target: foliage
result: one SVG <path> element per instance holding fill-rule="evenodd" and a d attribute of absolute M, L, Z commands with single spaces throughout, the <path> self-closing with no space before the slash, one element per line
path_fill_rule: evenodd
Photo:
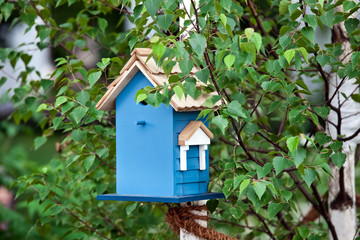
<path fill-rule="evenodd" d="M 61 234 L 67 239 L 85 239 L 102 237 L 106 239 L 152 238 L 168 240 L 170 229 L 163 221 L 164 204 L 118 202 L 108 203 L 94 200 L 97 194 L 115 192 L 115 153 L 113 112 L 98 111 L 95 106 L 109 82 L 115 78 L 135 47 L 149 47 L 153 49 L 153 57 L 168 75 L 177 62 L 182 72 L 170 77 L 169 84 L 162 87 L 141 89 L 135 98 L 136 102 L 145 101 L 152 105 L 168 104 L 171 96 L 196 98 L 203 92 L 217 92 L 203 104 L 208 108 L 199 114 L 208 118 L 216 138 L 211 148 L 211 181 L 208 191 L 223 191 L 227 201 L 210 200 L 208 204 L 215 226 L 232 235 L 243 238 L 302 239 L 327 239 L 330 223 L 323 199 L 328 191 L 327 180 L 331 176 L 330 167 L 331 161 L 340 169 L 346 159 L 342 151 L 343 135 L 333 141 L 324 130 L 333 97 L 326 88 L 323 98 L 314 104 L 305 98 L 313 92 L 303 80 L 305 76 L 328 83 L 329 73 L 335 73 L 341 82 L 353 77 L 359 81 L 359 21 L 351 16 L 360 6 L 352 1 L 301 1 L 293 3 L 289 1 L 255 1 L 205 0 L 184 9 L 182 1 L 173 0 L 163 1 L 146 0 L 137 2 L 136 7 L 129 11 L 129 1 L 106 0 L 92 1 L 71 0 L 29 1 L 20 0 L 16 2 L 0 1 L 2 21 L 21 22 L 37 30 L 36 46 L 41 49 L 48 47 L 56 49 L 60 57 L 55 59 L 56 69 L 49 78 L 30 79 L 29 72 L 36 71 L 28 65 L 31 55 L 16 49 L 0 48 L 0 61 L 9 60 L 14 67 L 21 62 L 27 69 L 18 76 L 22 82 L 12 99 L 16 108 L 12 116 L 17 125 L 35 118 L 43 134 L 34 140 L 34 148 L 40 150 L 50 137 L 59 135 L 59 154 L 50 160 L 45 167 L 18 179 L 14 184 L 19 190 L 18 194 L 27 193 L 29 205 L 35 201 L 42 210 L 36 229 L 41 236 L 56 234 L 53 226 L 61 226 Z M 350 62 L 340 61 L 341 43 L 331 43 L 321 46 L 315 42 L 315 29 L 331 28 L 343 22 L 353 50 Z M 88 41 L 95 41 L 101 50 L 101 60 L 90 69 L 79 56 L 79 51 L 89 51 Z M 322 217 L 320 222 L 303 223 L 302 208 L 304 204 L 312 205 Z M 122 32 L 119 27 L 126 15 L 135 28 Z M 203 84 L 197 87 L 195 76 L 189 74 L 194 65 L 202 70 L 195 75 Z M 60 9 L 70 10 L 62 17 L 56 13 Z M 359 96 L 354 92 L 349 98 L 359 101 Z M 177 20 L 188 17 L 182 27 Z M 189 35 L 183 41 L 179 40 L 181 35 Z M 213 108 L 218 101 L 222 102 L 219 108 Z M 41 17 L 42 23 L 34 22 L 37 17 Z M 79 11 L 69 11 L 75 7 Z M 343 11 L 337 9 L 342 5 Z"/>

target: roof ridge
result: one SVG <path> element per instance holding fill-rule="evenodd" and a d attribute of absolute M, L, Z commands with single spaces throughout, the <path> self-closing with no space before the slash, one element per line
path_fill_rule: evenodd
<path fill-rule="evenodd" d="M 213 138 L 213 134 L 212 133 L 206 126 L 202 121 L 190 121 L 188 124 L 182 131 L 179 135 L 178 138 L 178 144 L 181 145 L 185 145 L 185 142 L 189 140 L 199 128 L 211 139 Z"/>

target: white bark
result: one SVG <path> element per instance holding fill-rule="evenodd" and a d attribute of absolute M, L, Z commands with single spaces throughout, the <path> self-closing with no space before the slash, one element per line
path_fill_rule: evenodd
<path fill-rule="evenodd" d="M 328 201 L 330 217 L 337 233 L 338 239 L 347 240 L 352 240 L 356 233 L 357 224 L 356 221 L 356 213 L 355 176 L 355 150 L 356 146 L 360 141 L 358 136 L 348 141 L 344 142 L 343 147 L 343 151 L 347 156 L 343 168 L 344 192 L 341 194 L 340 183 L 341 178 L 340 171 L 335 165 L 330 165 L 334 178 L 330 178 L 329 185 L 329 196 Z M 334 98 L 331 103 L 335 108 L 340 108 L 341 116 L 340 121 L 338 121 L 338 114 L 332 110 L 327 119 L 337 125 L 341 122 L 341 135 L 348 137 L 354 134 L 360 127 L 359 115 L 360 113 L 360 104 L 354 101 L 350 97 L 351 94 L 360 92 L 356 83 L 356 79 L 347 79 L 338 90 Z M 330 81 L 329 96 L 331 97 L 340 85 L 341 81 L 336 73 L 330 75 Z M 338 58 L 345 63 L 349 61 L 351 57 L 351 49 L 349 41 L 345 41 L 343 44 L 343 54 Z M 337 129 L 333 125 L 329 124 L 327 126 L 327 132 L 333 139 L 337 139 L 338 135 Z M 346 36 L 346 32 L 343 23 L 339 27 Z M 343 93 L 350 98 L 345 99 L 341 93 Z"/>
<path fill-rule="evenodd" d="M 199 238 L 183 229 L 180 229 L 180 240 L 202 240 L 202 238 Z M 206 205 L 207 200 L 200 200 L 202 201 L 197 201 L 191 202 L 191 206 L 202 206 Z M 207 215 L 207 211 L 206 210 L 204 211 L 192 211 L 193 214 L 201 216 L 205 216 Z M 204 220 L 200 220 L 196 219 L 195 222 L 196 222 L 203 227 L 207 227 L 207 222 Z M 187 203 L 181 203 L 180 206 L 185 207 Z"/>

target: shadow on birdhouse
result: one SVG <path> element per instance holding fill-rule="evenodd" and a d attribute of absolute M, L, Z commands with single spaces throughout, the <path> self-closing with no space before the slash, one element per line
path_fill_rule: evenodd
<path fill-rule="evenodd" d="M 213 135 L 208 128 L 208 123 L 203 119 L 196 120 L 200 111 L 206 108 L 201 106 L 211 94 L 203 94 L 195 100 L 189 96 L 179 99 L 175 94 L 171 99 L 169 108 L 163 104 L 156 108 L 149 105 L 134 102 L 134 98 L 137 91 L 149 85 L 156 87 L 168 82 L 168 78 L 162 69 L 158 67 L 153 59 L 148 57 L 152 53 L 152 49 L 138 48 L 133 51 L 130 59 L 121 71 L 119 77 L 110 84 L 106 93 L 97 104 L 98 110 L 116 110 L 116 194 L 97 195 L 98 200 L 136 201 L 153 202 L 170 202 L 177 203 L 225 197 L 222 193 L 207 193 L 209 181 L 209 145 Z M 170 75 L 182 72 L 176 63 Z M 198 69 L 194 68 L 190 74 L 195 74 Z"/>

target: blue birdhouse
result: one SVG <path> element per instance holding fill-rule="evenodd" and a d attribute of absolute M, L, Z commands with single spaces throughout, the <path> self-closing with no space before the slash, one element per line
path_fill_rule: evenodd
<path fill-rule="evenodd" d="M 158 67 L 152 58 L 148 58 L 151 53 L 151 49 L 144 49 L 138 48 L 133 51 L 129 60 L 121 71 L 119 77 L 110 84 L 106 93 L 97 104 L 98 110 L 110 110 L 115 109 L 116 113 L 116 194 L 106 194 L 97 196 L 97 200 L 139 201 L 154 202 L 185 202 L 225 197 L 222 193 L 207 193 L 209 181 L 209 146 L 213 135 L 208 128 L 208 123 L 203 119 L 196 120 L 200 111 L 206 107 L 201 106 L 211 94 L 204 94 L 195 100 L 189 96 L 179 99 L 175 94 L 170 101 L 171 108 L 162 104 L 156 108 L 145 103 L 136 103 L 135 96 L 137 91 L 147 86 L 158 86 L 168 82 L 168 78 L 162 69 Z M 180 73 L 179 65 L 175 65 L 170 75 Z M 190 74 L 195 74 L 198 69 L 194 68 Z"/>

